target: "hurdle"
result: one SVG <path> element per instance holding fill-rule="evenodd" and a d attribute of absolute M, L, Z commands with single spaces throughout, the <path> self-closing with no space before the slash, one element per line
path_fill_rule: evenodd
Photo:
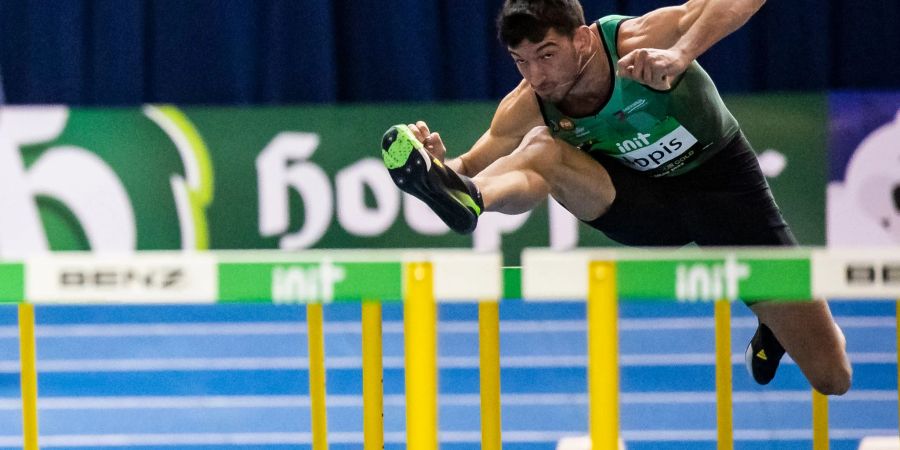
<path fill-rule="evenodd" d="M 540 249 L 527 249 L 522 256 L 522 291 L 525 301 L 587 301 L 589 425 L 592 450 L 614 450 L 618 448 L 619 387 L 617 301 L 645 301 L 706 302 L 715 303 L 717 431 L 719 450 L 733 449 L 730 302 L 740 299 L 759 300 L 808 301 L 814 298 L 867 299 L 886 299 L 897 302 L 898 348 L 900 348 L 900 251 L 886 249 L 848 250 L 802 248 L 794 249 L 776 248 L 764 249 L 741 249 L 621 250 L 583 250 L 563 252 Z M 814 450 L 828 450 L 828 398 L 812 389 L 813 445 Z M 898 361 L 898 382 L 900 382 L 900 361 Z M 898 412 L 900 412 L 900 391 L 898 391 Z"/>
<path fill-rule="evenodd" d="M 310 251 L 294 254 L 279 252 L 213 252 L 207 253 L 147 252 L 127 256 L 59 254 L 0 264 L 0 302 L 19 303 L 20 348 L 24 449 L 38 449 L 37 404 L 33 304 L 201 304 L 247 302 L 307 305 L 312 440 L 315 450 L 327 448 L 325 371 L 322 305 L 334 302 L 361 302 L 363 349 L 363 429 L 365 450 L 384 447 L 381 347 L 381 302 L 404 302 L 404 337 L 407 402 L 407 442 L 410 448 L 438 448 L 436 328 L 436 302 L 478 300 L 479 316 L 482 449 L 501 449 L 498 300 L 501 290 L 500 255 L 448 250 L 412 251 Z M 563 253 L 531 249 L 522 254 L 521 291 L 527 301 L 587 300 L 589 421 L 593 449 L 615 449 L 618 445 L 618 356 L 617 315 L 618 301 L 670 299 L 685 302 L 715 302 L 716 339 L 717 421 L 719 449 L 733 448 L 729 305 L 735 298 L 801 300 L 817 297 L 852 299 L 900 299 L 900 257 L 890 250 L 858 251 L 779 249 L 646 251 L 634 250 L 582 250 Z M 813 392 L 813 441 L 815 450 L 828 449 L 828 399 Z M 504 271 L 506 288 L 519 283 L 516 271 Z M 897 321 L 900 326 L 900 304 L 897 300 Z"/>
<path fill-rule="evenodd" d="M 37 372 L 35 362 L 34 304 L 175 304 L 266 303 L 306 305 L 307 319 L 312 448 L 318 450 L 328 449 L 327 433 L 324 339 L 322 305 L 336 302 L 360 302 L 363 343 L 363 435 L 365 450 L 384 447 L 381 314 L 381 302 L 403 302 L 406 394 L 406 437 L 409 449 L 438 449 L 437 302 L 478 302 L 479 312 L 482 418 L 482 439 L 485 449 L 500 449 L 499 326 L 498 305 L 502 289 L 501 256 L 496 253 L 478 253 L 462 250 L 419 250 L 373 251 L 332 250 L 291 253 L 272 251 L 228 251 L 197 253 L 173 252 L 142 252 L 129 255 L 74 253 L 44 255 L 17 262 L 0 262 L 0 303 L 19 303 L 19 322 L 23 433 L 23 449 L 38 450 Z"/>

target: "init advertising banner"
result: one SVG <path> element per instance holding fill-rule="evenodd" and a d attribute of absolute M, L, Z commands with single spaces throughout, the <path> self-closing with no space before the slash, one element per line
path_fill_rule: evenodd
<path fill-rule="evenodd" d="M 0 259 L 14 259 L 51 250 L 92 250 L 106 252 L 164 249 L 278 249 L 296 251 L 312 248 L 471 248 L 503 251 L 506 264 L 516 264 L 523 247 L 567 248 L 614 245 L 600 233 L 580 223 L 553 200 L 524 215 L 512 216 L 487 213 L 472 236 L 452 233 L 425 205 L 395 188 L 381 162 L 380 145 L 383 132 L 392 124 L 424 120 L 442 136 L 452 157 L 466 151 L 488 128 L 496 105 L 492 103 L 465 104 L 316 106 L 240 108 L 183 108 L 161 105 L 119 109 L 93 109 L 53 106 L 0 108 Z M 820 140 L 824 123 L 824 96 L 746 97 L 726 100 L 760 153 L 766 155 L 772 187 L 796 233 L 804 243 L 819 244 L 822 240 L 824 176 L 815 170 L 825 163 L 811 159 L 807 146 Z"/>

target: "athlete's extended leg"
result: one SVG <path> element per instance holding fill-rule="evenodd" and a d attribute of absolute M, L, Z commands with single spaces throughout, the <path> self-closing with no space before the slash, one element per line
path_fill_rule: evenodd
<path fill-rule="evenodd" d="M 517 214 L 531 210 L 551 195 L 579 219 L 592 220 L 606 212 L 615 197 L 615 191 L 609 176 L 603 166 L 583 152 L 563 141 L 553 138 L 547 127 L 536 127 L 525 136 L 519 146 L 510 154 L 497 160 L 473 178 L 481 193 L 487 210 L 511 214 Z"/>
<path fill-rule="evenodd" d="M 834 321 L 826 301 L 817 300 L 810 302 L 759 302 L 750 307 L 763 324 L 769 327 L 783 347 L 796 363 L 814 388 L 822 394 L 831 395 L 841 395 L 849 389 L 851 384 L 852 369 L 846 352 L 846 343 L 843 333 Z"/>
<path fill-rule="evenodd" d="M 607 211 L 615 196 L 615 191 L 604 167 L 587 155 L 561 140 L 554 139 L 546 127 L 537 127 L 527 134 L 517 148 L 508 155 L 495 161 L 472 179 L 459 175 L 429 154 L 406 126 L 400 125 L 387 130 L 383 142 L 383 158 L 395 183 L 402 190 L 419 198 L 429 205 L 448 226 L 461 233 L 471 232 L 475 227 L 478 215 L 484 210 L 515 214 L 531 210 L 551 195 L 582 221 L 595 219 Z"/>
<path fill-rule="evenodd" d="M 669 201 L 676 205 L 699 246 L 764 246 L 792 247 L 798 244 L 776 203 L 750 143 L 742 134 L 738 134 L 723 150 L 692 171 L 682 176 L 676 190 L 672 190 Z M 791 355 L 813 387 L 824 394 L 842 394 L 851 385 L 851 367 L 846 353 L 844 336 L 832 318 L 828 305 L 824 301 L 802 302 L 781 302 L 774 300 L 753 303 L 750 307 L 759 319 L 760 325 L 749 346 L 746 356 L 753 378 L 761 384 L 766 384 L 774 377 L 779 361 L 785 350 Z"/>

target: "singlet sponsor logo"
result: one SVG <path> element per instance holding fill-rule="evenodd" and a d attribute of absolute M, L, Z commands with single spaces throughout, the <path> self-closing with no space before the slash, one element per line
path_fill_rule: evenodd
<path fill-rule="evenodd" d="M 640 171 L 647 171 L 655 169 L 678 157 L 694 145 L 698 141 L 691 133 L 682 126 L 678 126 L 677 128 L 655 141 L 650 140 L 651 135 L 639 132 L 634 138 L 625 140 L 615 145 L 622 154 L 616 156 L 630 167 Z"/>
<path fill-rule="evenodd" d="M 573 121 L 571 119 L 567 118 L 562 118 L 559 122 L 560 128 L 567 131 L 574 129 L 575 125 Z"/>
<path fill-rule="evenodd" d="M 624 108 L 623 108 L 622 112 L 625 114 L 630 114 L 642 108 L 648 104 L 648 100 L 641 98 Z"/>

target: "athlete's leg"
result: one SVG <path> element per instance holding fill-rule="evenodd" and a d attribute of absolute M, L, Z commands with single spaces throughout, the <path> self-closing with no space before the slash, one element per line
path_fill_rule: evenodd
<path fill-rule="evenodd" d="M 657 194 L 660 189 L 667 190 L 658 181 L 632 171 L 610 158 L 601 156 L 597 159 L 561 140 L 554 139 L 546 127 L 537 127 L 527 134 L 518 148 L 509 155 L 499 159 L 473 178 L 481 193 L 487 210 L 513 214 L 528 211 L 546 199 L 548 193 L 578 218 L 617 242 L 631 246 L 682 246 L 692 241 L 678 218 Z"/>
<path fill-rule="evenodd" d="M 850 388 L 852 371 L 846 351 L 846 343 L 843 333 L 834 321 L 826 301 L 819 300 L 810 302 L 762 302 L 754 304 L 751 308 L 761 321 L 770 328 L 786 351 L 798 365 L 813 387 L 822 394 L 831 395 L 841 395 Z"/>
<path fill-rule="evenodd" d="M 536 127 L 525 136 L 519 146 L 510 154 L 497 160 L 472 179 L 480 191 L 487 210 L 511 214 L 516 214 L 531 210 L 551 195 L 580 220 L 593 220 L 607 211 L 615 196 L 615 191 L 607 171 L 596 161 L 583 152 L 563 141 L 554 138 L 546 127 Z"/>
<path fill-rule="evenodd" d="M 797 242 L 783 218 L 760 168 L 756 157 L 748 141 L 739 135 L 729 146 L 684 178 L 682 185 L 672 191 L 672 201 L 678 203 L 680 199 L 690 200 L 679 206 L 695 235 L 695 239 L 700 246 L 796 246 Z M 786 349 L 813 387 L 823 394 L 842 394 L 849 389 L 851 382 L 851 370 L 843 334 L 833 319 L 827 303 L 823 299 L 810 302 L 787 302 L 769 301 L 757 302 L 750 306 L 760 322 L 771 330 L 770 335 L 762 325 L 748 348 L 748 362 L 755 379 L 762 384 L 768 383 L 775 374 L 781 356 Z"/>
<path fill-rule="evenodd" d="M 577 217 L 583 220 L 592 220 L 602 215 L 613 201 L 615 194 L 609 175 L 600 163 L 563 141 L 554 139 L 546 127 L 536 127 L 524 137 L 519 146 L 510 154 L 495 161 L 472 179 L 459 175 L 425 150 L 420 140 L 405 126 L 394 126 L 385 134 L 382 144 L 384 162 L 394 182 L 400 189 L 417 197 L 429 205 L 448 226 L 461 233 L 471 232 L 476 226 L 478 216 L 484 210 L 515 214 L 531 210 L 551 195 Z"/>

